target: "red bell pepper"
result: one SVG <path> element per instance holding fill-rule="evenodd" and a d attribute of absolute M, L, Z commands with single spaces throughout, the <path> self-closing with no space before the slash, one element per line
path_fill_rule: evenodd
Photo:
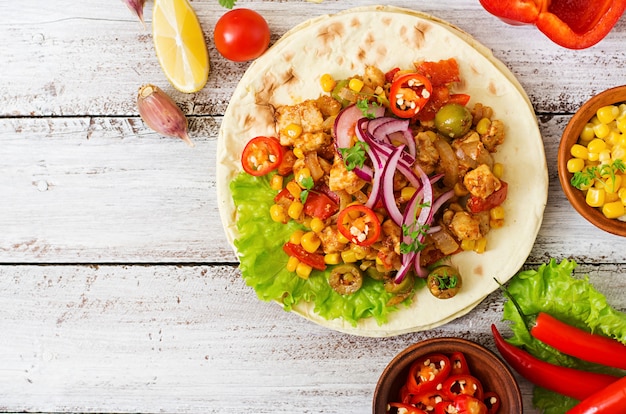
<path fill-rule="evenodd" d="M 590 47 L 602 40 L 612 29 L 626 9 L 626 0 L 603 0 L 583 1 L 561 0 L 479 0 L 483 7 L 489 12 L 510 24 L 533 24 L 550 39 L 559 45 L 571 49 L 582 49 Z"/>
<path fill-rule="evenodd" d="M 612 375 L 583 371 L 567 367 L 552 364 L 539 359 L 507 342 L 500 334 L 495 325 L 492 324 L 491 329 L 498 350 L 506 362 L 522 376 L 532 383 L 536 385 L 558 393 L 578 400 L 582 400 L 603 389 L 620 378 Z"/>
<path fill-rule="evenodd" d="M 566 414 L 610 414 L 620 412 L 622 412 L 626 404 L 626 377 L 624 377 L 613 383 L 602 390 L 590 396 L 568 411 Z"/>

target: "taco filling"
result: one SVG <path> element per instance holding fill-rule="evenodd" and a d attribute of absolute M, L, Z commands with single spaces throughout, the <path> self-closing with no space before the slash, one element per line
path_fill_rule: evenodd
<path fill-rule="evenodd" d="M 452 58 L 433 62 L 417 62 L 411 68 L 381 68 L 366 65 L 362 73 L 336 80 L 331 73 L 320 76 L 320 97 L 273 108 L 276 136 L 251 136 L 240 159 L 244 170 L 230 185 L 237 212 L 238 239 L 234 242 L 240 254 L 242 275 L 263 299 L 280 301 L 288 309 L 302 300 L 315 302 L 315 312 L 328 319 L 341 317 L 353 325 L 362 318 L 374 317 L 380 324 L 401 303 L 410 303 L 416 289 L 422 289 L 429 274 L 446 263 L 446 258 L 463 251 L 482 253 L 489 249 L 486 236 L 489 231 L 503 226 L 508 184 L 502 179 L 504 166 L 494 160 L 493 154 L 504 141 L 505 124 L 494 117 L 492 108 L 478 103 L 469 106 L 470 95 L 455 93 L 455 86 L 462 82 L 456 60 Z M 447 300 L 462 289 L 459 272 L 435 272 L 436 297 Z"/>

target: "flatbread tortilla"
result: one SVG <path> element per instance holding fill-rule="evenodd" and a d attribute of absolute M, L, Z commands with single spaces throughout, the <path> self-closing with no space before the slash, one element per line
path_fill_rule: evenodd
<path fill-rule="evenodd" d="M 465 33 L 451 25 L 426 14 L 388 6 L 374 6 L 347 10 L 334 15 L 324 15 L 298 25 L 287 33 L 249 67 L 232 96 L 219 133 L 217 161 L 217 185 L 220 214 L 228 240 L 232 245 L 237 238 L 236 211 L 229 188 L 230 182 L 242 171 L 240 156 L 247 141 L 258 135 L 276 136 L 273 114 L 269 106 L 293 105 L 320 96 L 319 78 L 326 72 L 339 79 L 361 73 L 366 65 L 376 65 L 384 71 L 394 67 L 411 68 L 415 61 L 424 60 L 435 61 L 454 57 L 459 65 L 462 82 L 454 91 L 472 96 L 469 106 L 476 102 L 492 107 L 496 118 L 502 120 L 506 127 L 506 139 L 494 155 L 495 160 L 505 166 L 504 180 L 509 184 L 508 197 L 504 205 L 506 212 L 505 227 L 488 232 L 488 247 L 485 253 L 464 252 L 454 255 L 451 260 L 463 276 L 463 289 L 454 298 L 443 300 L 435 298 L 425 289 L 418 290 L 412 304 L 391 314 L 387 323 L 380 325 L 372 318 L 360 320 L 356 327 L 340 319 L 326 320 L 314 312 L 312 304 L 307 302 L 296 304 L 293 311 L 318 324 L 339 331 L 362 336 L 383 337 L 431 329 L 466 314 L 498 287 L 496 281 L 505 282 L 519 270 L 529 255 L 541 225 L 548 192 L 548 177 L 543 143 L 533 109 L 527 96 L 510 71 L 485 48 Z"/>

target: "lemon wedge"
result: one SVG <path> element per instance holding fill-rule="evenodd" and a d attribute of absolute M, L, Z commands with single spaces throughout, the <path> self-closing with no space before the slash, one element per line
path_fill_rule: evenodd
<path fill-rule="evenodd" d="M 196 14 L 187 0 L 156 0 L 153 9 L 152 32 L 155 51 L 163 72 L 172 85 L 181 92 L 190 93 L 196 92 L 204 87 L 208 79 L 210 63 L 206 44 L 203 32 Z"/>

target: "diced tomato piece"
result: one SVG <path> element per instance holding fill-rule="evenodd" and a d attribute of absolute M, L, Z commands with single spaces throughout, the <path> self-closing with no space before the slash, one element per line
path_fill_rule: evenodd
<path fill-rule="evenodd" d="M 451 83 L 460 81 L 460 76 L 458 64 L 455 58 L 451 58 L 446 60 L 442 60 L 435 62 L 426 61 L 421 63 L 417 66 L 417 71 L 430 78 L 432 85 L 437 86 L 446 85 Z"/>
<path fill-rule="evenodd" d="M 283 249 L 288 256 L 293 256 L 297 258 L 301 262 L 306 264 L 317 270 L 325 270 L 326 266 L 323 255 L 315 253 L 311 253 L 305 250 L 301 245 L 297 245 L 290 242 L 288 242 L 283 245 Z"/>
<path fill-rule="evenodd" d="M 325 194 L 311 191 L 308 195 L 304 207 L 304 213 L 312 217 L 316 217 L 322 220 L 325 220 L 336 213 L 340 207 Z"/>
<path fill-rule="evenodd" d="M 476 213 L 489 210 L 501 204 L 506 200 L 508 191 L 508 185 L 505 181 L 501 181 L 501 188 L 496 191 L 484 199 L 477 197 L 473 196 L 468 200 L 467 205 L 468 209 L 473 213 Z"/>

